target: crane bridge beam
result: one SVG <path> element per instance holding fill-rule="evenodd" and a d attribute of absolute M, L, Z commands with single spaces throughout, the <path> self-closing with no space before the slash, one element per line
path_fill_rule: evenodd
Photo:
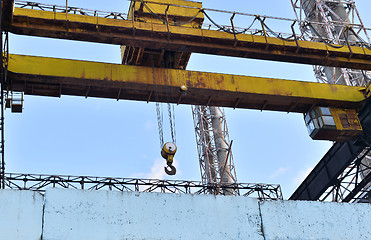
<path fill-rule="evenodd" d="M 120 19 L 112 19 L 103 17 L 82 15 L 67 13 L 20 8 L 15 7 L 12 14 L 4 14 L 12 18 L 6 21 L 5 27 L 8 31 L 18 34 L 66 39 L 122 45 L 136 47 L 171 51 L 200 53 L 277 61 L 316 65 L 351 68 L 356 69 L 371 70 L 371 48 L 346 45 L 330 45 L 322 42 L 300 41 L 302 40 L 290 41 L 275 37 L 270 37 L 265 34 L 261 35 L 245 34 L 233 34 L 222 31 L 154 23 Z"/>
<path fill-rule="evenodd" d="M 331 85 L 320 83 L 287 80 L 224 74 L 137 66 L 62 59 L 10 54 L 8 59 L 9 83 L 8 89 L 14 91 L 22 91 L 26 94 L 46 96 L 76 95 L 80 96 L 147 101 L 166 102 L 185 104 L 217 106 L 305 113 L 314 105 L 334 107 L 353 108 L 361 108 L 369 92 L 367 88 L 341 85 Z"/>

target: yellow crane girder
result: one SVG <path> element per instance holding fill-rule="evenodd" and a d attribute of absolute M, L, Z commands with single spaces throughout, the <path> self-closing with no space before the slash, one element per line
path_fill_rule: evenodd
<path fill-rule="evenodd" d="M 81 15 L 66 13 L 19 8 L 14 8 L 11 21 L 7 21 L 6 30 L 18 34 L 78 40 L 122 45 L 136 47 L 183 52 L 192 52 L 239 57 L 318 65 L 352 68 L 356 69 L 371 70 L 371 49 L 355 46 L 329 45 L 319 42 L 301 41 L 289 41 L 274 37 L 245 34 L 233 34 L 220 31 L 158 23 L 154 22 L 141 22 L 132 20 L 112 19 L 102 17 Z"/>
<path fill-rule="evenodd" d="M 168 102 L 182 104 L 206 105 L 215 106 L 305 113 L 314 106 L 340 107 L 358 109 L 368 97 L 369 91 L 366 87 L 357 87 L 341 85 L 331 85 L 320 83 L 296 81 L 279 79 L 223 74 L 147 67 L 63 59 L 9 54 L 8 62 L 9 90 L 22 91 L 26 94 L 46 96 L 53 96 L 70 95 L 146 101 Z"/>

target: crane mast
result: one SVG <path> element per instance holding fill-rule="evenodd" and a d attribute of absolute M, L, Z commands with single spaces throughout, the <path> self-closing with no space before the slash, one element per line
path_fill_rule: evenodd
<path fill-rule="evenodd" d="M 370 43 L 370 39 L 355 4 L 354 0 L 343 0 L 339 1 L 327 0 L 291 0 L 297 18 L 300 22 L 300 27 L 302 35 L 311 37 L 315 41 L 324 41 L 330 44 L 339 44 L 351 46 L 363 46 L 364 43 Z M 341 68 L 325 66 L 313 66 L 314 71 L 317 81 L 330 84 L 336 84 L 354 86 L 367 86 L 370 82 L 370 75 L 367 71 L 345 68 Z M 357 158 L 363 158 L 356 174 L 363 178 L 370 173 L 371 163 L 371 154 L 367 148 L 361 152 Z M 366 188 L 371 188 L 369 183 Z M 331 199 L 335 201 L 338 199 Z M 358 25 L 353 25 L 355 23 Z"/>

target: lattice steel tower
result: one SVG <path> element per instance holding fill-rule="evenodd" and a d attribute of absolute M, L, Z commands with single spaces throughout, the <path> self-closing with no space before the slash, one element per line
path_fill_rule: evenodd
<path fill-rule="evenodd" d="M 198 106 L 192 106 L 193 115 L 199 160 L 202 182 L 208 184 L 228 183 L 229 184 L 237 183 L 237 179 L 234 165 L 232 152 L 230 146 L 229 134 L 225 114 L 223 109 L 218 107 Z M 233 191 L 227 194 L 234 194 Z"/>
<path fill-rule="evenodd" d="M 353 0 L 291 0 L 297 19 L 299 20 L 302 37 L 309 38 L 313 41 L 320 41 L 329 44 L 339 44 L 347 46 L 360 46 L 367 47 L 370 42 L 369 36 Z M 313 66 L 314 71 L 317 81 L 330 84 L 337 84 L 357 86 L 366 86 L 370 81 L 370 73 L 363 70 L 358 70 L 343 68 L 317 66 Z M 363 177 L 367 176 L 370 171 L 371 163 L 371 155 L 369 152 L 362 160 L 360 165 L 357 169 L 355 176 Z M 365 149 L 359 156 L 364 156 Z M 371 186 L 368 184 L 368 188 Z"/>

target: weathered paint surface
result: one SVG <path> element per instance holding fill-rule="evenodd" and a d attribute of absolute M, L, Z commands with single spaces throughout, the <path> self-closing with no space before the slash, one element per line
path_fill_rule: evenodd
<path fill-rule="evenodd" d="M 322 42 L 300 41 L 286 41 L 282 39 L 273 37 L 248 34 L 240 34 L 236 35 L 222 31 L 160 24 L 127 20 L 106 18 L 102 16 L 90 16 L 21 8 L 14 8 L 13 21 L 7 20 L 11 25 L 7 26 L 12 33 L 37 36 L 116 44 L 137 47 L 160 49 L 171 51 L 184 51 L 210 54 L 289 62 L 308 64 L 371 70 L 371 49 L 356 46 L 328 45 Z M 170 35 L 171 41 L 167 40 Z"/>
<path fill-rule="evenodd" d="M 43 203 L 43 199 L 42 195 L 36 192 L 28 191 L 6 190 L 0 190 L 0 239 L 5 240 L 40 240 L 42 233 L 42 225 Z"/>
<path fill-rule="evenodd" d="M 260 207 L 263 218 L 264 232 L 266 239 L 291 239 L 295 240 L 308 239 L 349 239 L 366 240 L 370 239 L 371 233 L 371 204 L 360 204 L 340 203 L 320 202 L 298 201 L 268 201 L 260 203 Z"/>
<path fill-rule="evenodd" d="M 152 95 L 153 91 L 157 93 L 157 101 L 163 101 L 184 104 L 205 105 L 255 109 L 305 113 L 312 107 L 314 103 L 318 106 L 327 106 L 347 108 L 360 108 L 366 99 L 365 93 L 366 87 L 359 87 L 277 79 L 202 72 L 189 71 L 173 69 L 166 69 L 105 63 L 19 55 L 11 54 L 8 62 L 9 78 L 12 83 L 11 90 L 23 91 L 27 94 L 46 96 L 75 95 L 147 101 L 153 101 Z M 179 89 L 182 85 L 187 87 L 187 94 L 182 95 Z"/>
<path fill-rule="evenodd" d="M 0 190 L 0 223 L 1 239 L 23 240 L 27 239 L 40 239 L 41 235 L 43 240 L 86 240 L 96 240 L 148 239 L 152 240 L 169 239 L 200 239 L 204 240 L 231 239 L 275 240 L 342 239 L 352 239 L 363 240 L 370 239 L 371 233 L 371 204 L 330 203 L 299 201 L 259 201 L 253 198 L 224 196 L 150 193 L 145 193 L 106 191 L 91 191 L 60 189 L 48 189 L 45 196 L 44 203 L 41 194 L 28 191 Z"/>
<path fill-rule="evenodd" d="M 138 193 L 99 191 L 87 191 L 52 189 L 46 192 L 44 233 L 44 240 L 61 239 L 78 240 L 87 239 L 91 240 L 98 239 L 215 239 L 263 239 L 260 233 L 260 219 L 257 199 L 248 198 L 222 197 L 215 197 L 211 195 L 187 195 L 152 193 Z"/>

